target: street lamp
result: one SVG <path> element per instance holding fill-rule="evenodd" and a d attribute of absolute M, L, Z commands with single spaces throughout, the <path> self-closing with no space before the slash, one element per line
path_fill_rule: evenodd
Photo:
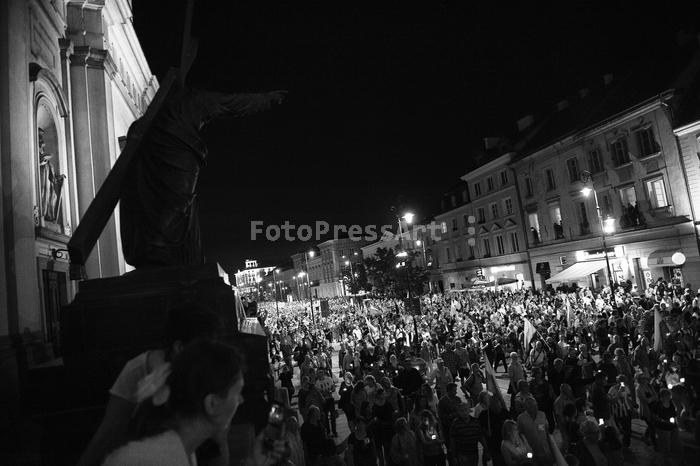
<path fill-rule="evenodd" d="M 350 268 L 351 279 L 351 283 L 354 289 L 354 279 L 355 273 L 354 275 L 353 265 L 351 260 L 347 259 L 344 263 L 346 267 L 349 266 Z M 345 258 L 345 256 L 341 256 L 344 258 Z M 357 254 L 356 252 L 355 255 Z"/>
<path fill-rule="evenodd" d="M 397 217 L 399 232 L 399 247 L 400 251 L 395 257 L 406 258 L 408 255 L 403 246 L 403 232 L 401 219 L 403 219 L 406 223 L 408 225 L 412 224 L 415 214 L 411 212 L 407 212 L 401 217 Z M 410 287 L 409 266 L 408 261 L 405 261 L 404 263 L 406 270 L 407 300 L 407 307 L 412 306 L 411 285 Z M 412 312 L 413 316 L 415 337 L 415 345 L 419 346 L 418 335 L 418 328 L 415 313 Z M 401 267 L 401 263 L 396 265 L 397 268 Z"/>
<path fill-rule="evenodd" d="M 315 251 L 311 250 L 305 255 L 306 267 L 306 273 L 308 290 L 311 309 L 312 320 L 312 324 L 314 331 L 316 330 L 315 317 L 313 306 L 313 297 L 311 292 L 310 283 L 309 273 L 308 258 L 309 257 L 313 258 L 315 254 Z"/>
<path fill-rule="evenodd" d="M 588 171 L 582 171 L 580 176 L 581 180 L 584 184 L 590 182 L 591 187 L 585 186 L 581 189 L 581 193 L 586 197 L 589 197 L 592 191 L 596 210 L 601 230 L 601 236 L 603 249 L 603 253 L 605 258 L 609 285 L 612 292 L 613 284 L 613 278 L 607 251 L 606 238 L 606 233 L 611 235 L 614 231 L 614 219 L 610 218 L 603 220 L 601 209 L 598 200 L 593 179 L 591 173 Z"/>
<path fill-rule="evenodd" d="M 260 275 L 256 275 L 255 281 L 256 279 L 256 284 L 258 295 L 258 300 L 262 299 L 261 298 L 260 283 L 262 282 L 262 278 Z"/>
<path fill-rule="evenodd" d="M 273 278 L 275 297 L 276 311 L 278 319 L 279 319 L 279 309 L 277 291 L 277 284 L 276 275 L 280 274 L 280 269 L 275 269 L 274 271 Z"/>
<path fill-rule="evenodd" d="M 422 249 L 424 261 L 423 265 L 427 270 L 428 266 L 426 251 L 425 246 L 425 241 L 419 239 L 419 240 L 416 241 L 416 245 L 421 247 Z M 429 289 L 431 296 L 432 294 L 432 282 L 429 278 Z"/>
<path fill-rule="evenodd" d="M 300 272 L 294 277 L 297 288 L 297 300 L 301 302 L 302 301 L 301 294 L 301 289 L 302 279 L 305 274 L 304 271 Z"/>

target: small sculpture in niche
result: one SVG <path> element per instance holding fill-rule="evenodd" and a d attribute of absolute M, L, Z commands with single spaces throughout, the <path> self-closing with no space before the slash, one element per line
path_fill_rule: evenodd
<path fill-rule="evenodd" d="M 45 130 L 38 127 L 38 144 L 39 148 L 38 152 L 39 174 L 40 206 L 40 217 L 45 221 L 54 223 L 58 223 L 61 211 L 62 189 L 64 183 L 66 179 L 66 175 L 58 174 L 53 162 L 54 154 L 47 153 L 45 139 Z"/>

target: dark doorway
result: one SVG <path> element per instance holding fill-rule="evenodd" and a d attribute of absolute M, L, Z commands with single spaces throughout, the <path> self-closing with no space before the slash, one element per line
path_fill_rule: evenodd
<path fill-rule="evenodd" d="M 48 270 L 42 270 L 42 274 L 44 294 L 45 329 L 47 341 L 52 344 L 55 356 L 60 356 L 60 313 L 61 307 L 67 304 L 66 281 L 66 273 L 58 271 Z"/>

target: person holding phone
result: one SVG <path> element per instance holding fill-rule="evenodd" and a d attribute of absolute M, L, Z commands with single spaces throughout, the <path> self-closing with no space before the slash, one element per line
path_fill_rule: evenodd
<path fill-rule="evenodd" d="M 436 419 L 434 414 L 429 410 L 423 410 L 420 414 L 420 422 L 416 430 L 419 443 L 420 442 L 424 466 L 445 466 L 445 449 L 444 440 L 441 434 L 439 424 Z"/>

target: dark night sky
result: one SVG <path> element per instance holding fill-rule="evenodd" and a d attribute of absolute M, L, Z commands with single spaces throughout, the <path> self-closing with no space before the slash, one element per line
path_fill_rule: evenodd
<path fill-rule="evenodd" d="M 505 6 L 501 2 L 441 1 L 409 2 L 376 0 L 371 3 L 323 1 L 198 1 L 193 32 L 200 40 L 200 52 L 188 78 L 191 85 L 230 92 L 287 89 L 290 95 L 282 106 L 246 120 L 224 119 L 208 126 L 204 134 L 209 147 L 209 162 L 202 172 L 198 187 L 203 241 L 207 260 L 220 262 L 227 270 L 241 269 L 245 258 L 256 258 L 264 264 L 278 263 L 308 246 L 301 243 L 250 241 L 250 221 L 309 223 L 319 220 L 342 224 L 383 224 L 392 222 L 390 208 L 399 197 L 422 218 L 435 215 L 441 194 L 469 168 L 482 137 L 512 133 L 516 119 L 547 107 L 600 79 L 605 73 L 623 70 L 642 56 L 659 53 L 674 46 L 674 32 L 694 26 L 687 19 L 700 16 L 665 4 L 653 7 L 637 2 L 526 2 Z M 178 65 L 185 2 L 134 0 L 134 24 L 153 72 L 162 79 L 169 65 Z"/>

